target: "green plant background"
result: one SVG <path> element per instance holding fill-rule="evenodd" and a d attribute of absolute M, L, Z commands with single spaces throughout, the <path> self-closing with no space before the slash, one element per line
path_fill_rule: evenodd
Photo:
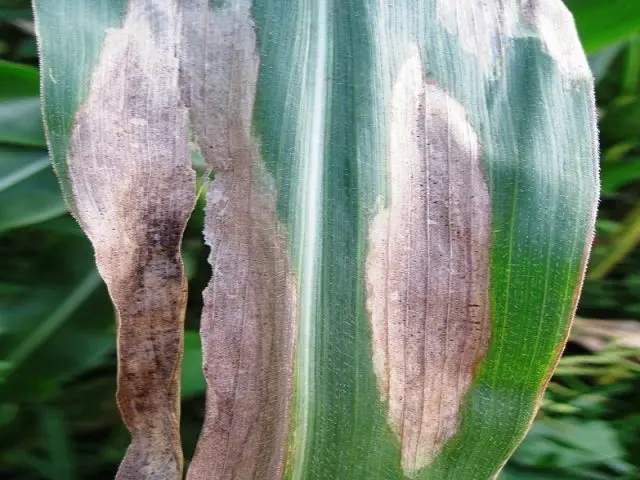
<path fill-rule="evenodd" d="M 39 109 L 37 55 L 30 8 L 24 0 L 0 0 L 0 479 L 111 479 L 130 437 L 120 422 L 115 405 L 115 332 L 112 306 L 94 266 L 90 245 L 67 212 L 47 156 Z M 579 311 L 585 318 L 640 319 L 640 250 L 635 248 L 640 236 L 640 2 L 633 0 L 566 0 L 573 12 L 596 79 L 601 136 L 603 193 L 595 248 Z M 640 340 L 635 349 L 612 344 L 603 349 L 587 350 L 576 341 L 570 343 L 547 393 L 533 429 L 500 476 L 500 480 L 558 479 L 640 479 Z M 201 234 L 203 217 L 201 200 L 185 234 L 184 256 L 190 283 L 183 382 L 183 433 L 186 459 L 192 454 L 203 415 L 203 379 L 199 372 L 200 355 L 197 332 L 202 291 L 210 273 Z"/>

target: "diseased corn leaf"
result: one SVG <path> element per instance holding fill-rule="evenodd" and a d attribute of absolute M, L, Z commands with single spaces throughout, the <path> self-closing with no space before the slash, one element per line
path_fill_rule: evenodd
<path fill-rule="evenodd" d="M 41 95 L 47 142 L 65 199 L 70 205 L 74 203 L 69 183 L 67 157 L 75 117 L 81 104 L 87 98 L 92 71 L 96 64 L 108 29 L 117 27 L 121 25 L 126 7 L 127 0 L 111 0 L 107 2 L 95 2 L 86 0 L 44 1 L 33 1 L 35 21 L 40 53 Z"/>
<path fill-rule="evenodd" d="M 204 368 L 208 386 L 206 422 L 187 478 L 394 479 L 492 479 L 524 436 L 564 344 L 576 304 L 592 234 L 597 193 L 597 152 L 592 80 L 570 16 L 559 0 L 477 2 L 470 0 L 406 0 L 397 2 L 244 0 L 134 0 L 125 18 L 121 4 L 93 12 L 85 0 L 36 0 L 44 68 L 53 68 L 53 81 L 44 74 L 45 114 L 58 170 L 74 191 L 82 180 L 74 174 L 78 149 L 99 145 L 119 168 L 121 180 L 132 176 L 149 151 L 115 160 L 117 150 L 131 148 L 115 140 L 137 131 L 123 118 L 175 126 L 154 148 L 184 140 L 186 129 L 174 116 L 186 105 L 194 138 L 215 177 L 209 186 L 205 237 L 211 248 L 212 280 L 204 295 L 202 330 Z M 117 231 L 161 231 L 138 215 L 156 192 L 187 197 L 183 173 L 169 174 L 169 167 L 185 161 L 158 156 L 155 174 L 127 192 L 137 206 L 132 212 L 110 209 L 109 225 Z M 47 63 L 47 44 L 61 27 L 62 17 L 44 17 L 61 5 L 90 18 L 70 26 L 69 37 L 80 38 L 91 24 L 88 47 L 70 45 L 70 51 L 90 52 L 79 67 L 65 58 L 70 86 L 59 86 L 66 74 Z M 166 96 L 143 111 L 122 109 L 108 122 L 109 100 L 122 82 L 137 85 L 162 64 L 166 67 L 153 85 Z M 108 134 L 113 140 L 76 141 L 77 125 L 97 136 Z M 83 189 L 106 189 L 117 181 L 82 179 Z M 130 49 L 127 69 L 114 50 L 114 43 Z M 157 291 L 172 291 L 171 280 L 153 284 Z M 135 228 L 123 226 L 128 218 L 136 218 Z M 180 102 L 175 101 L 175 82 L 179 83 Z"/>
<path fill-rule="evenodd" d="M 485 356 L 491 329 L 489 311 L 489 265 L 490 203 L 488 187 L 482 173 L 478 137 L 468 121 L 463 107 L 437 86 L 426 83 L 422 73 L 419 52 L 415 49 L 402 67 L 391 95 L 388 150 L 389 192 L 388 207 L 380 209 L 373 220 L 369 233 L 369 250 L 366 263 L 367 309 L 371 317 L 374 371 L 384 402 L 389 405 L 388 419 L 394 433 L 402 438 L 402 465 L 407 472 L 414 472 L 432 460 L 442 447 L 455 433 L 464 396 L 471 385 L 476 364 Z"/>
<path fill-rule="evenodd" d="M 93 13 L 93 2 L 72 2 L 75 8 L 89 15 L 88 28 L 100 27 L 101 50 L 97 56 L 94 42 L 87 47 L 91 61 L 72 71 L 58 70 L 56 65 L 43 61 L 43 77 L 53 86 L 50 97 L 45 93 L 45 116 L 57 166 L 75 215 L 94 246 L 97 265 L 115 305 L 118 319 L 118 403 L 124 420 L 132 435 L 132 442 L 115 478 L 124 480 L 146 478 L 181 479 L 182 457 L 179 436 L 179 387 L 184 315 L 187 290 L 180 253 L 181 237 L 195 202 L 195 174 L 191 167 L 187 133 L 187 112 L 181 104 L 178 80 L 178 60 L 175 56 L 175 9 L 167 2 L 132 2 L 121 25 L 102 32 L 118 13 L 106 14 L 107 3 Z M 36 12 L 38 20 L 45 18 L 59 7 L 42 2 Z M 47 39 L 46 28 L 40 28 L 44 56 Z M 51 23 L 62 29 L 62 23 Z M 63 65 L 69 69 L 68 59 Z"/>
<path fill-rule="evenodd" d="M 524 435 L 565 340 L 578 293 L 591 236 L 597 193 L 597 154 L 592 83 L 571 19 L 560 2 L 395 1 L 393 2 L 303 2 L 294 6 L 280 2 L 253 2 L 261 64 L 254 120 L 265 160 L 277 179 L 279 213 L 289 227 L 291 249 L 299 285 L 294 401 L 287 478 L 363 478 L 485 479 L 493 477 Z M 490 243 L 480 244 L 487 214 L 490 219 Z M 489 192 L 490 212 L 482 211 L 484 187 Z M 478 161 L 485 178 L 477 177 Z"/>
<path fill-rule="evenodd" d="M 276 216 L 276 190 L 273 177 L 261 159 L 259 143 L 252 133 L 252 116 L 259 65 L 254 28 L 250 13 L 251 2 L 239 2 L 210 11 L 208 0 L 186 0 L 180 3 L 181 36 L 178 48 L 181 65 L 183 98 L 190 111 L 193 131 L 207 164 L 216 173 L 208 191 L 205 225 L 205 239 L 211 250 L 212 279 L 205 290 L 201 329 L 205 377 L 208 385 L 207 410 L 201 436 L 187 476 L 191 480 L 206 480 L 212 478 L 281 478 L 284 468 L 292 379 L 293 328 L 295 313 L 295 283 L 286 254 L 287 239 L 286 229 Z"/>

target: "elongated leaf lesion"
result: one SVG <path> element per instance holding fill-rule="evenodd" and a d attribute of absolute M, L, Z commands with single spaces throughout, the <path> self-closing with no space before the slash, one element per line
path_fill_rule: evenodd
<path fill-rule="evenodd" d="M 252 117 L 259 63 L 249 1 L 241 0 L 229 5 L 219 5 L 212 13 L 206 0 L 183 2 L 181 9 L 182 26 L 180 52 L 183 91 L 197 141 L 209 167 L 216 172 L 208 191 L 204 238 L 211 247 L 212 279 L 204 294 L 204 306 L 201 327 L 205 376 L 208 384 L 206 416 L 198 446 L 187 476 L 191 480 L 219 479 L 280 478 L 284 469 L 291 389 L 295 307 L 295 286 L 286 251 L 286 231 L 276 215 L 276 193 L 274 181 L 260 157 L 260 147 L 252 133 Z"/>
<path fill-rule="evenodd" d="M 187 140 L 191 131 L 216 177 L 209 189 L 205 237 L 212 250 L 212 281 L 206 291 L 202 327 L 205 375 L 208 382 L 207 419 L 188 478 L 274 478 L 283 474 L 291 391 L 295 287 L 286 255 L 286 231 L 276 218 L 274 181 L 264 167 L 251 127 L 258 67 L 255 35 L 247 2 L 217 8 L 214 16 L 207 1 L 132 0 L 123 27 L 109 31 L 91 80 L 89 93 L 75 118 L 67 164 L 76 216 L 94 244 L 98 267 L 109 288 L 118 316 L 118 402 L 126 425 L 132 433 L 132 443 L 118 473 L 117 479 L 151 478 L 174 479 L 181 478 L 182 458 L 179 435 L 179 376 L 186 295 L 186 282 L 180 257 L 180 240 L 195 200 L 194 172 L 190 167 Z"/>
<path fill-rule="evenodd" d="M 429 464 L 456 432 L 461 420 L 463 398 L 472 383 L 476 365 L 485 354 L 490 334 L 489 301 L 489 246 L 491 210 L 488 187 L 482 170 L 480 143 L 463 107 L 438 86 L 424 79 L 421 59 L 417 47 L 411 46 L 393 88 L 389 138 L 388 170 L 390 195 L 390 205 L 379 212 L 370 226 L 367 266 L 367 305 L 371 319 L 373 342 L 373 361 L 381 396 L 389 408 L 389 424 L 400 439 L 403 469 L 410 474 Z"/>
<path fill-rule="evenodd" d="M 132 443 L 116 477 L 123 480 L 145 478 L 177 479 L 181 477 L 182 457 L 179 435 L 179 369 L 182 352 L 183 322 L 187 291 L 180 253 L 181 236 L 195 201 L 195 174 L 191 167 L 187 141 L 187 112 L 181 105 L 178 81 L 178 61 L 174 54 L 175 36 L 172 32 L 170 7 L 162 10 L 153 2 L 133 2 L 122 28 L 108 32 L 99 62 L 92 76 L 88 97 L 77 114 L 68 160 L 76 216 L 94 245 L 98 268 L 107 285 L 116 309 L 118 324 L 118 403 L 124 420 L 132 435 Z"/>

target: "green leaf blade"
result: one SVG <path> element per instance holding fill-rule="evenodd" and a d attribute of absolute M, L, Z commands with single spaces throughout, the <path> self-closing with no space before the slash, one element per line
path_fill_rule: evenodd
<path fill-rule="evenodd" d="M 58 1 L 33 1 L 35 23 L 39 44 L 43 114 L 47 141 L 54 166 L 60 180 L 63 195 L 73 212 L 72 190 L 68 179 L 67 158 L 71 133 L 76 115 L 81 104 L 88 94 L 91 75 L 100 54 L 107 29 L 120 26 L 123 21 L 127 2 L 123 0 L 114 0 L 97 4 L 89 0 Z"/>

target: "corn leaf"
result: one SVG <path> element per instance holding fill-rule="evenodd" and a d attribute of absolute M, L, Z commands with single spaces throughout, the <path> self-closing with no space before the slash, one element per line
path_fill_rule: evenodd
<path fill-rule="evenodd" d="M 137 0 L 95 3 L 90 0 L 35 0 L 35 7 L 42 59 L 44 114 L 52 155 L 72 209 L 95 246 L 98 265 L 119 312 L 120 408 L 134 439 L 118 478 L 179 478 L 181 465 L 177 434 L 176 376 L 184 300 L 178 243 L 196 192 L 185 149 L 189 135 L 216 178 L 208 184 L 205 239 L 211 250 L 212 280 L 205 291 L 201 331 L 208 406 L 201 436 L 187 479 L 489 479 L 495 477 L 529 428 L 544 389 L 564 346 L 579 294 L 593 231 L 598 183 L 593 81 L 571 17 L 560 0 L 515 1 L 409 0 L 396 2 L 245 0 Z M 150 355 L 147 344 L 169 355 Z"/>
<path fill-rule="evenodd" d="M 187 111 L 179 104 L 178 61 L 172 54 L 174 46 L 162 9 L 152 16 L 147 10 L 154 2 L 131 2 L 126 21 L 121 25 L 124 3 L 103 2 L 96 8 L 95 2 L 70 2 L 64 5 L 43 2 L 35 11 L 37 20 L 44 18 L 55 28 L 40 30 L 43 60 L 47 59 L 48 34 L 65 39 L 51 51 L 62 52 L 77 42 L 84 43 L 81 55 L 43 61 L 44 101 L 56 106 L 45 113 L 52 155 L 72 211 L 94 246 L 98 270 L 104 279 L 116 308 L 118 325 L 118 404 L 124 420 L 132 435 L 132 442 L 116 476 L 120 479 L 155 478 L 176 479 L 181 477 L 182 457 L 179 435 L 180 365 L 182 353 L 184 313 L 187 291 L 180 251 L 181 238 L 195 201 L 195 173 L 192 169 L 187 136 Z M 83 25 L 69 34 L 63 32 L 68 21 Z M 46 90 L 47 83 L 61 87 Z"/>

